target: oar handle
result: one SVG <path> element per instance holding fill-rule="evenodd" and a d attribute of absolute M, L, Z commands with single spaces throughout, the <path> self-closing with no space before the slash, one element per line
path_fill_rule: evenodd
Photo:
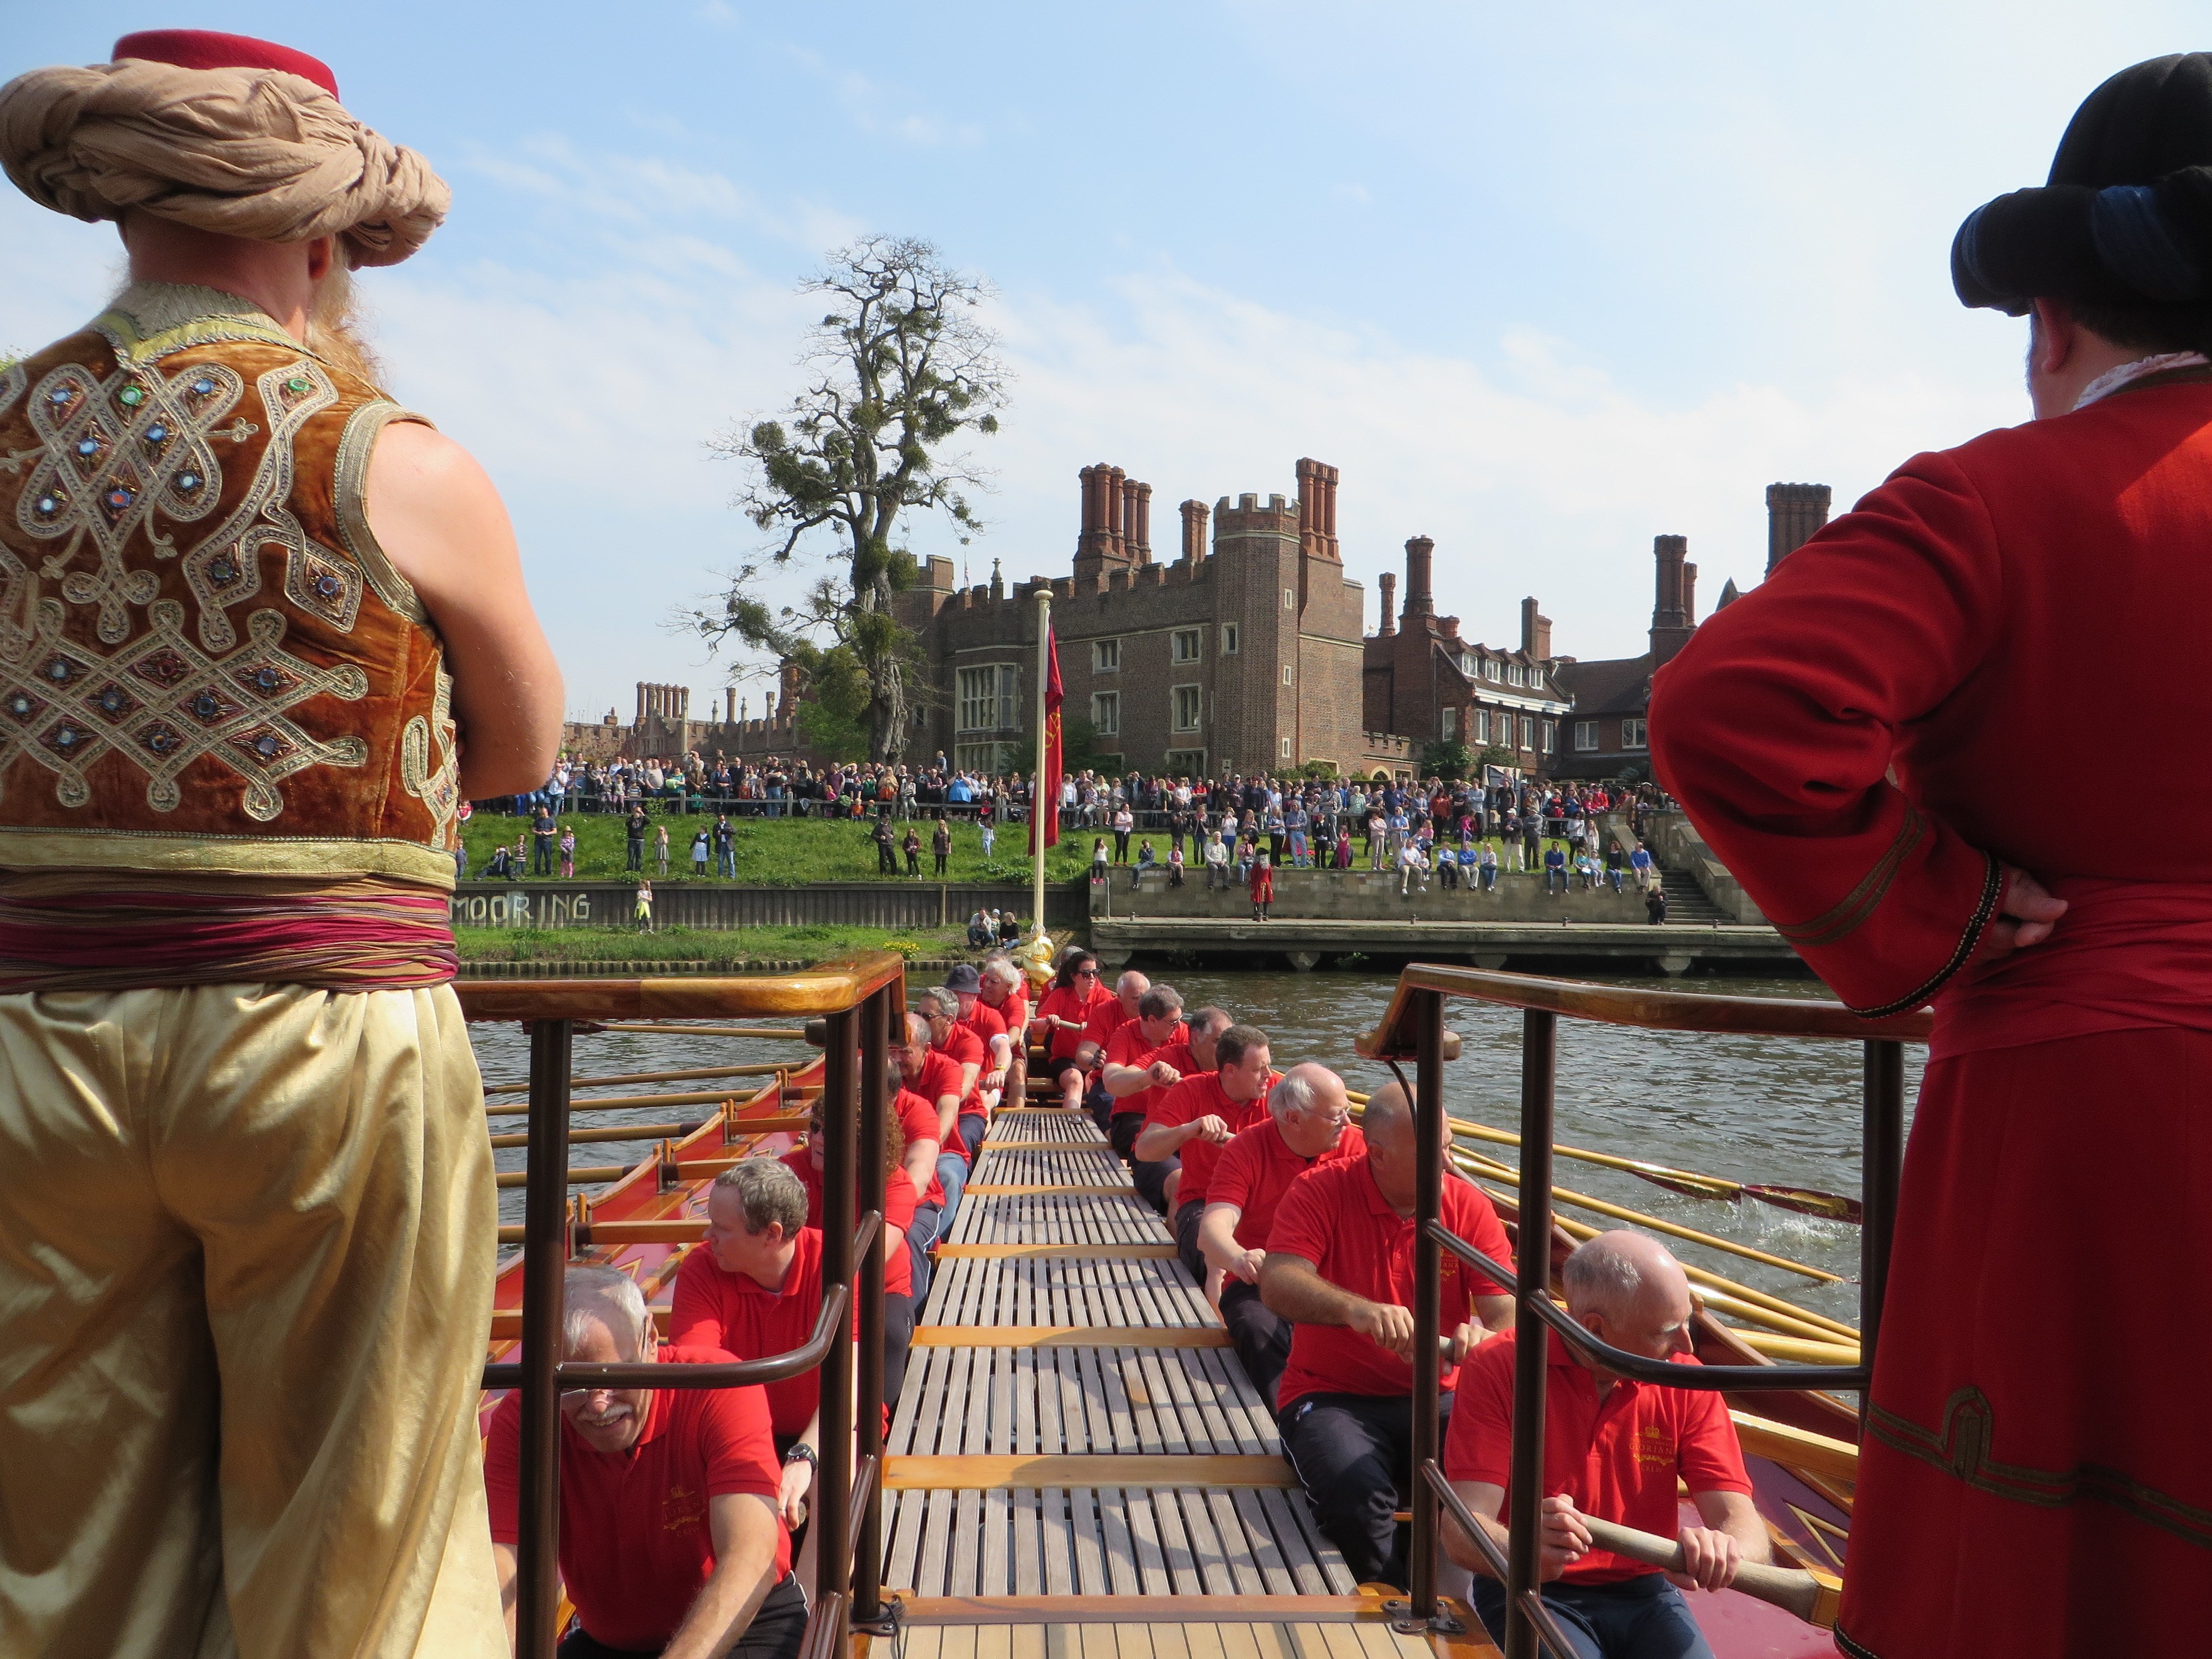
<path fill-rule="evenodd" d="M 1806 1622 L 1821 1628 L 1833 1628 L 1840 1595 L 1841 1582 L 1827 1574 L 1752 1563 L 1739 1565 L 1731 1587 L 1781 1608 Z M 1683 1571 L 1683 1553 L 1679 1542 L 1616 1523 L 1583 1516 L 1582 1520 L 1597 1547 L 1677 1573 Z"/>

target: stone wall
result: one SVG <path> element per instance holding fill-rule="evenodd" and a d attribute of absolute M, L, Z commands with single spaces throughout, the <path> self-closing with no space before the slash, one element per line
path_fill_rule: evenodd
<path fill-rule="evenodd" d="M 1495 892 L 1443 888 L 1432 872 L 1428 890 L 1401 896 L 1396 872 L 1277 869 L 1272 917 L 1285 920 L 1402 920 L 1414 926 L 1424 921 L 1506 922 L 1642 924 L 1647 920 L 1644 901 L 1632 890 L 1615 896 L 1607 886 L 1592 893 L 1573 889 L 1563 896 L 1545 893 L 1541 875 L 1501 873 Z M 1129 871 L 1116 867 L 1110 884 L 1090 884 L 1091 917 L 1250 919 L 1250 900 L 1243 887 L 1207 891 L 1202 871 L 1188 872 L 1182 888 L 1169 889 L 1164 868 L 1148 874 L 1133 892 Z"/>
<path fill-rule="evenodd" d="M 976 909 L 1011 908 L 1026 921 L 1032 912 L 1029 884 L 867 882 L 817 883 L 782 887 L 663 880 L 653 887 L 655 926 L 721 929 L 774 926 L 862 926 L 897 929 L 963 926 Z M 456 926 L 531 928 L 630 927 L 633 923 L 635 881 L 560 881 L 538 878 L 522 882 L 464 881 L 453 894 L 451 915 Z M 1056 932 L 1081 925 L 1086 915 L 1085 881 L 1048 883 L 1046 893 L 1047 927 Z"/>

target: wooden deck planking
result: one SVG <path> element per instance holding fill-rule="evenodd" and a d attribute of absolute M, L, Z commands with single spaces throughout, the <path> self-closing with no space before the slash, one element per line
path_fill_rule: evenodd
<path fill-rule="evenodd" d="M 914 1350 L 886 1449 L 893 1456 L 920 1458 L 1280 1456 L 1273 1417 L 1230 1352 L 1211 1346 L 1153 1346 L 1165 1331 L 1210 1341 L 1219 1321 L 1180 1263 L 1170 1257 L 1132 1256 L 1116 1247 L 1169 1244 L 1165 1225 L 1127 1186 L 1127 1175 L 1086 1116 L 1030 1110 L 996 1125 L 976 1164 L 950 1243 L 975 1248 L 1066 1249 L 1066 1254 L 942 1255 L 919 1324 L 956 1328 Z M 986 1471 L 939 1465 L 955 1489 L 892 1491 L 885 1498 L 887 1583 L 921 1595 L 1346 1595 L 1354 1588 L 1350 1571 L 1314 1528 L 1302 1495 L 1279 1488 L 977 1486 Z M 1316 1626 L 1118 1623 L 1070 1626 L 994 1626 L 916 1659 L 1370 1659 Z M 1024 1346 L 983 1346 L 992 1328 L 1016 1328 Z M 1114 1328 L 1148 1334 L 1131 1344 L 1112 1342 Z M 1071 1341 L 1038 1334 L 1036 1327 L 1081 1333 Z"/>

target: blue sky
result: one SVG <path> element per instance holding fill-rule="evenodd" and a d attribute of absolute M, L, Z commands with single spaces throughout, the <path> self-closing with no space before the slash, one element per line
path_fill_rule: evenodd
<path fill-rule="evenodd" d="M 716 688 L 731 672 L 665 623 L 758 545 L 706 440 L 787 397 L 808 305 L 792 290 L 825 250 L 870 230 L 923 236 L 989 283 L 1014 381 L 1002 434 L 977 447 L 998 487 L 981 504 L 990 532 L 967 550 L 922 523 L 911 544 L 965 561 L 971 580 L 1065 573 L 1076 529 L 1078 467 L 1103 459 L 1155 485 L 1155 543 L 1172 544 L 1176 501 L 1292 489 L 1297 456 L 1337 464 L 1346 567 L 1369 590 L 1416 532 L 1436 538 L 1438 604 L 1474 637 L 1510 641 L 1524 592 L 1541 599 L 1559 651 L 1592 659 L 1642 649 L 1655 533 L 1688 535 L 1703 606 L 1764 568 L 1764 485 L 1781 478 L 1829 483 L 1845 504 L 1905 457 L 2022 417 L 2020 323 L 1957 307 L 1945 274 L 1949 236 L 1972 205 L 2042 177 L 2066 118 L 2098 79 L 2136 59 L 2192 46 L 2198 15 L 2170 4 L 1488 5 L 771 6 L 736 0 L 662 4 L 162 5 L 0 2 L 8 21 L 1 71 L 101 58 L 123 31 L 185 23 L 280 39 L 331 61 L 357 115 L 427 155 L 454 186 L 453 217 L 414 261 L 363 278 L 396 392 L 479 453 L 507 493 L 577 717 L 629 711 L 639 678 Z M 84 320 L 118 272 L 112 232 L 49 215 L 0 192 L 0 344 L 33 346 Z"/>

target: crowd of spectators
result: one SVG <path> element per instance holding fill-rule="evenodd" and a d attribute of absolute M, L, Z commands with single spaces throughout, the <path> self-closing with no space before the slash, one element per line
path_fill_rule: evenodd
<path fill-rule="evenodd" d="M 1206 886 L 1250 891 L 1256 916 L 1265 918 L 1275 869 L 1364 870 L 1396 875 L 1401 890 L 1495 891 L 1500 873 L 1542 873 L 1547 891 L 1659 892 L 1656 870 L 1643 844 L 1650 814 L 1670 804 L 1656 785 L 1549 781 L 1492 772 L 1486 781 L 1226 775 L 1212 779 L 1087 770 L 1067 775 L 1060 787 L 1059 816 L 1063 836 L 1093 832 L 1090 864 L 1095 880 L 1126 868 L 1133 887 L 1154 870 L 1173 888 L 1202 871 Z M 979 826 L 985 860 L 993 857 L 999 825 L 1028 820 L 1030 779 L 953 769 L 940 753 L 930 765 L 708 761 L 695 752 L 675 761 L 562 762 L 542 790 L 495 804 L 532 821 L 514 848 L 495 849 L 484 872 L 494 878 L 574 872 L 575 834 L 561 819 L 570 813 L 613 813 L 626 819 L 629 871 L 670 874 L 671 837 L 653 814 L 713 815 L 714 823 L 679 829 L 674 848 L 695 876 L 735 877 L 735 821 L 793 817 L 868 823 L 878 875 L 947 875 L 954 820 Z M 1616 814 L 1628 837 L 1603 836 L 1600 823 Z"/>

